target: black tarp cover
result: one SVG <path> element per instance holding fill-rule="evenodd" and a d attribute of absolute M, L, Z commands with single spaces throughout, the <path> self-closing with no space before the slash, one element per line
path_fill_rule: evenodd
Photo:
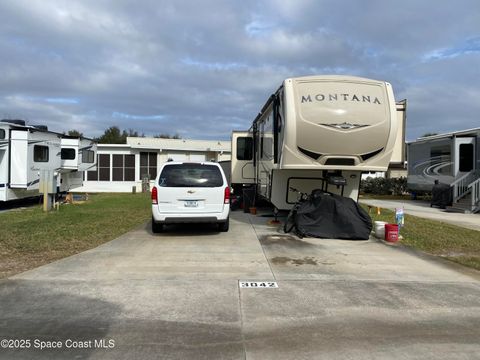
<path fill-rule="evenodd" d="M 294 228 L 298 236 L 303 237 L 313 237 L 335 239 L 364 240 L 368 240 L 372 229 L 372 222 L 370 217 L 366 211 L 362 208 L 352 199 L 318 190 L 314 190 L 308 200 L 300 204 L 295 217 Z"/>

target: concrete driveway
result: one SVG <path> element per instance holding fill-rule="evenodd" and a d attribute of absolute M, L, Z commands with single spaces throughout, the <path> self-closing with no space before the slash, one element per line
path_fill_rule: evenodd
<path fill-rule="evenodd" d="M 455 268 L 374 240 L 355 241 L 300 239 L 282 233 L 278 227 L 265 224 L 269 218 L 233 212 L 230 233 L 218 233 L 206 226 L 191 226 L 158 235 L 151 235 L 148 224 L 100 247 L 10 278 L 0 282 L 0 339 L 30 340 L 30 348 L 14 350 L 0 349 L 0 359 L 11 359 L 332 359 L 480 359 L 480 284 L 478 274 L 472 271 L 459 272 Z M 238 280 L 277 281 L 279 288 L 240 289 Z M 52 345 L 53 340 L 62 344 L 60 349 L 38 349 L 41 344 Z"/>

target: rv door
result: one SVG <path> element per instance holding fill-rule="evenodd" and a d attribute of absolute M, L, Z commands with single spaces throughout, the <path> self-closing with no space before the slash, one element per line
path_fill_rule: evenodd
<path fill-rule="evenodd" d="M 473 137 L 456 137 L 455 140 L 455 175 L 459 175 L 473 171 L 475 168 L 475 145 L 476 139 Z"/>
<path fill-rule="evenodd" d="M 10 169 L 10 188 L 28 188 L 30 178 L 34 172 L 30 169 L 32 160 L 29 156 L 29 149 L 28 145 L 29 137 L 29 132 L 21 130 L 11 130 Z"/>
<path fill-rule="evenodd" d="M 231 184 L 251 184 L 255 183 L 254 167 L 253 140 L 253 136 L 247 132 L 234 132 L 232 135 L 232 151 L 231 174 Z"/>

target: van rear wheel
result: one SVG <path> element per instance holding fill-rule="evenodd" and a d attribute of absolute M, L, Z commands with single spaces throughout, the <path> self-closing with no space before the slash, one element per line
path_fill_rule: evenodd
<path fill-rule="evenodd" d="M 152 216 L 152 223 L 151 221 L 152 227 L 152 233 L 159 233 L 163 232 L 164 228 L 164 225 L 160 223 L 155 222 L 154 218 Z"/>
<path fill-rule="evenodd" d="M 219 223 L 218 225 L 219 231 L 224 232 L 228 232 L 229 228 L 229 218 L 226 218 L 228 219 L 224 222 Z"/>

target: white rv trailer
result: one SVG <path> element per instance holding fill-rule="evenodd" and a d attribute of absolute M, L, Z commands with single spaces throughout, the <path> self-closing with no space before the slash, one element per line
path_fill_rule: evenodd
<path fill-rule="evenodd" d="M 61 164 L 60 175 L 58 185 L 60 192 L 66 192 L 83 185 L 84 172 L 96 170 L 96 161 L 97 145 L 94 140 L 82 137 L 62 136 L 61 143 Z"/>
<path fill-rule="evenodd" d="M 61 166 L 60 151 L 61 153 L 61 135 L 56 133 L 46 131 L 44 127 L 26 126 L 24 121 L 20 120 L 2 120 L 0 123 L 0 201 L 6 201 L 30 197 L 38 195 L 40 176 L 41 170 L 48 170 L 57 171 Z"/>
<path fill-rule="evenodd" d="M 291 188 L 308 193 L 318 188 L 358 200 L 361 173 L 367 171 L 386 171 L 391 161 L 404 162 L 404 128 L 406 101 L 396 104 L 391 85 L 387 82 L 348 76 L 309 76 L 286 79 L 280 87 L 268 100 L 247 132 L 234 131 L 232 135 L 232 164 L 231 183 L 236 193 L 249 184 L 255 189 L 256 195 L 266 199 L 279 209 L 290 209 L 299 196 Z"/>
<path fill-rule="evenodd" d="M 407 183 L 409 190 L 417 193 L 430 192 L 435 181 L 452 186 L 454 204 L 466 196 L 470 198 L 468 211 L 480 211 L 480 128 L 466 130 L 421 138 L 407 144 L 408 160 L 408 172 Z"/>
<path fill-rule="evenodd" d="M 57 174 L 58 191 L 66 191 L 76 186 L 80 186 L 83 179 L 83 171 L 96 164 L 96 145 L 89 139 L 69 137 L 61 134 L 49 131 L 45 126 L 29 126 L 22 120 L 1 120 L 0 125 L 0 201 L 7 201 L 37 196 L 39 195 L 39 186 L 41 170 L 50 170 Z M 72 149 L 76 153 L 73 159 Z"/>

